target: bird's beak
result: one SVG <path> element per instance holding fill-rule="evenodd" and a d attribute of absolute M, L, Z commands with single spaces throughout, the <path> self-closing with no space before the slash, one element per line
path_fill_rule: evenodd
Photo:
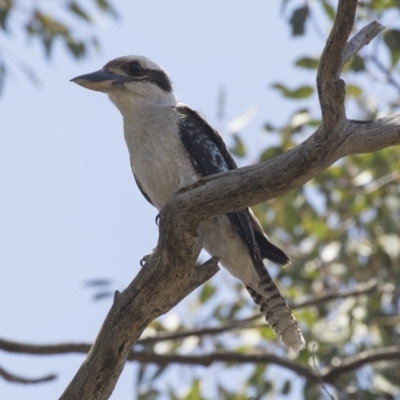
<path fill-rule="evenodd" d="M 106 92 L 110 91 L 113 87 L 121 85 L 126 81 L 126 77 L 113 73 L 108 72 L 103 69 L 92 73 L 79 76 L 71 79 L 71 81 L 85 88 L 96 91 Z"/>

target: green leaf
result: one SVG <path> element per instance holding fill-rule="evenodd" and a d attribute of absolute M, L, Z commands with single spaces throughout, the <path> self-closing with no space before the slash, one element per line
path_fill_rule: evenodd
<path fill-rule="evenodd" d="M 140 384 L 143 380 L 145 373 L 147 365 L 145 364 L 140 364 L 140 365 L 137 377 L 137 385 L 139 386 Z"/>
<path fill-rule="evenodd" d="M 193 385 L 189 393 L 187 394 L 186 399 L 189 400 L 197 400 L 201 399 L 200 394 L 200 384 L 199 380 L 195 379 L 193 382 Z"/>
<path fill-rule="evenodd" d="M 228 309 L 227 316 L 226 314 L 226 319 L 229 320 L 234 319 L 238 313 L 243 307 L 244 301 L 244 299 L 240 298 L 242 299 L 238 299 L 238 301 L 231 305 Z"/>
<path fill-rule="evenodd" d="M 216 290 L 214 286 L 211 284 L 212 283 L 206 282 L 203 286 L 199 296 L 201 303 L 205 303 L 207 301 L 212 297 Z"/>
<path fill-rule="evenodd" d="M 391 53 L 392 67 L 396 65 L 400 57 L 400 30 L 387 30 L 384 34 L 384 41 Z"/>
<path fill-rule="evenodd" d="M 334 21 L 336 17 L 336 13 L 334 9 L 327 0 L 323 0 L 322 4 L 325 12 L 331 20 L 332 21 Z"/>
<path fill-rule="evenodd" d="M 291 391 L 291 382 L 290 380 L 286 380 L 285 384 L 284 384 L 281 392 L 286 395 L 287 394 Z"/>
<path fill-rule="evenodd" d="M 265 123 L 263 128 L 268 132 L 272 132 L 276 131 L 276 129 L 271 123 L 267 122 L 268 123 Z"/>
<path fill-rule="evenodd" d="M 86 48 L 84 43 L 79 41 L 67 41 L 67 46 L 71 53 L 73 54 L 75 58 L 79 59 L 80 58 L 85 54 Z"/>
<path fill-rule="evenodd" d="M 308 6 L 304 6 L 298 8 L 294 11 L 290 20 L 290 23 L 292 27 L 292 34 L 293 36 L 302 35 L 305 33 L 305 23 L 308 16 L 309 11 Z"/>
<path fill-rule="evenodd" d="M 278 147 L 271 147 L 267 149 L 260 155 L 260 157 L 259 162 L 261 163 L 278 156 L 279 155 L 283 153 L 283 152 L 282 148 Z"/>
<path fill-rule="evenodd" d="M 289 1 L 290 0 L 282 0 L 281 7 L 281 12 L 283 13 L 285 10 L 286 6 Z"/>
<path fill-rule="evenodd" d="M 309 126 L 313 127 L 317 127 L 321 125 L 321 120 L 313 119 L 312 119 L 306 124 Z"/>
<path fill-rule="evenodd" d="M 361 96 L 363 91 L 362 90 L 359 86 L 353 85 L 346 85 L 346 95 L 354 97 L 358 97 Z"/>
<path fill-rule="evenodd" d="M 308 219 L 304 219 L 303 223 L 303 227 L 305 231 L 311 235 L 315 235 L 317 237 L 322 239 L 323 238 L 329 233 L 329 227 L 322 220 L 315 218 L 317 219 L 306 218 Z"/>
<path fill-rule="evenodd" d="M 108 291 L 103 291 L 105 292 L 101 292 L 94 295 L 94 300 L 100 300 L 105 298 L 109 298 L 113 296 L 114 294 L 114 292 Z"/>
<path fill-rule="evenodd" d="M 303 68 L 310 69 L 317 69 L 319 65 L 319 58 L 306 57 L 302 57 L 295 62 L 295 65 Z"/>
<path fill-rule="evenodd" d="M 91 22 L 91 19 L 89 15 L 82 9 L 80 5 L 74 1 L 72 1 L 68 3 L 68 7 L 70 11 L 79 17 L 83 19 L 88 22 Z"/>
<path fill-rule="evenodd" d="M 171 387 L 170 388 L 169 386 L 168 391 L 169 400 L 180 400 L 180 399 L 176 393 L 175 395 L 175 393 Z"/>
<path fill-rule="evenodd" d="M 44 36 L 43 37 L 42 42 L 45 49 L 45 51 L 46 57 L 50 57 L 52 49 L 53 39 L 53 37 L 51 36 L 46 35 Z"/>
<path fill-rule="evenodd" d="M 98 278 L 99 279 L 94 279 L 86 280 L 84 283 L 85 286 L 89 287 L 104 286 L 112 284 L 110 279 L 106 279 Z"/>
<path fill-rule="evenodd" d="M 163 365 L 159 366 L 155 373 L 154 374 L 151 379 L 151 381 L 153 381 L 157 378 L 165 371 L 168 366 L 168 364 Z"/>
<path fill-rule="evenodd" d="M 297 89 L 291 90 L 282 84 L 278 83 L 273 83 L 272 87 L 278 90 L 285 97 L 294 99 L 298 99 L 310 97 L 313 94 L 314 90 L 311 86 L 306 85 L 298 87 Z"/>
<path fill-rule="evenodd" d="M 249 397 L 241 393 L 233 392 L 227 390 L 220 385 L 218 385 L 218 399 L 231 400 L 252 400 L 252 398 L 249 399 Z"/>
<path fill-rule="evenodd" d="M 235 145 L 229 149 L 231 153 L 232 153 L 238 157 L 243 158 L 241 157 L 245 157 L 246 153 L 246 149 L 244 144 L 242 140 L 235 134 L 234 133 L 233 138 L 235 142 Z"/>
<path fill-rule="evenodd" d="M 263 376 L 266 370 L 267 366 L 263 364 L 256 364 L 252 374 L 250 376 L 247 381 L 247 385 L 251 385 L 253 386 L 257 385 L 260 380 L 263 380 Z"/>
<path fill-rule="evenodd" d="M 119 16 L 117 12 L 110 4 L 107 0 L 96 0 L 96 2 L 99 8 L 105 12 L 109 13 L 110 14 L 115 18 L 118 18 Z"/>
<path fill-rule="evenodd" d="M 365 62 L 364 58 L 358 55 L 355 55 L 351 60 L 349 65 L 350 69 L 354 71 L 355 72 L 360 72 L 365 70 Z"/>
<path fill-rule="evenodd" d="M 7 19 L 12 8 L 13 4 L 11 0 L 4 0 L 0 2 L 0 26 L 5 32 L 7 29 Z"/>
<path fill-rule="evenodd" d="M 159 398 L 160 393 L 155 389 L 150 389 L 152 390 L 147 390 L 149 391 L 139 393 L 137 400 L 155 400 Z"/>
<path fill-rule="evenodd" d="M 373 1 L 365 2 L 360 2 L 360 5 L 365 5 L 369 8 L 373 10 L 378 10 L 378 11 L 395 7 L 400 9 L 400 4 L 399 0 L 371 0 Z"/>

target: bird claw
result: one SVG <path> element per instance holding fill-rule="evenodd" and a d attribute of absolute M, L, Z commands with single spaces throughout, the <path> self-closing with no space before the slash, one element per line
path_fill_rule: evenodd
<path fill-rule="evenodd" d="M 143 267 L 145 266 L 148 260 L 152 254 L 152 253 L 144 256 L 143 256 L 141 260 L 140 261 L 140 266 Z M 153 251 L 154 253 L 154 248 Z"/>
<path fill-rule="evenodd" d="M 156 216 L 155 221 L 157 226 L 159 226 L 160 214 L 159 212 Z"/>

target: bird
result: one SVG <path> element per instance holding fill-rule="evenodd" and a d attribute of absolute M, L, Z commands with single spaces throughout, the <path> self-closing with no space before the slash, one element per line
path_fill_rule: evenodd
<path fill-rule="evenodd" d="M 131 166 L 137 186 L 147 201 L 161 211 L 170 198 L 181 189 L 192 184 L 205 176 L 236 169 L 237 165 L 228 150 L 222 138 L 199 113 L 177 100 L 169 75 L 161 66 L 143 56 L 125 56 L 110 60 L 101 70 L 75 77 L 71 81 L 87 89 L 105 93 L 122 114 L 124 135 L 129 153 Z M 264 263 L 264 258 L 282 266 L 290 264 L 290 259 L 285 252 L 271 242 L 255 216 L 249 208 L 236 212 L 230 212 L 203 222 L 199 228 L 205 250 L 213 256 L 219 257 L 223 267 L 241 281 L 269 324 L 286 347 L 297 352 L 304 348 L 305 341 L 298 323 L 271 277 Z"/>

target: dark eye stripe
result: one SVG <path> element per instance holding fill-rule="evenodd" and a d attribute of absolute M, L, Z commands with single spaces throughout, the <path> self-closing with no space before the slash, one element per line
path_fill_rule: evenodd
<path fill-rule="evenodd" d="M 166 92 L 172 92 L 172 85 L 170 80 L 166 73 L 162 70 L 148 69 L 143 68 L 143 72 L 140 74 L 133 74 L 129 69 L 133 62 L 134 64 L 136 60 L 128 60 L 125 58 L 120 58 L 111 61 L 104 66 L 104 70 L 113 71 L 117 74 L 126 74 L 126 79 L 121 80 L 121 84 L 122 83 L 127 80 L 140 81 L 145 80 L 156 85 L 161 89 Z M 142 66 L 139 61 L 136 61 L 139 66 Z"/>
<path fill-rule="evenodd" d="M 152 83 L 156 84 L 159 87 L 166 92 L 170 92 L 172 91 L 172 87 L 170 79 L 168 77 L 163 71 L 159 70 L 146 70 L 146 72 L 145 79 Z"/>
<path fill-rule="evenodd" d="M 171 92 L 172 90 L 172 85 L 168 77 L 163 71 L 159 70 L 144 69 L 142 75 L 138 76 L 129 76 L 128 80 L 139 81 L 147 81 L 156 85 L 161 89 L 166 92 Z"/>

